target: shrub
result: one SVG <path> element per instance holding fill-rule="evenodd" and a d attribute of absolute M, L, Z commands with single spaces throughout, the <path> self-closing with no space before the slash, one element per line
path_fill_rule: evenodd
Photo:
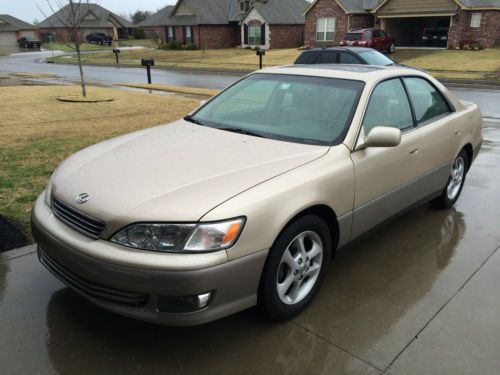
<path fill-rule="evenodd" d="M 483 50 L 485 47 L 479 42 L 472 40 L 462 40 L 460 44 L 460 49 L 465 50 L 474 51 Z"/>
<path fill-rule="evenodd" d="M 132 32 L 132 37 L 133 35 L 134 39 L 145 39 L 146 35 L 144 29 L 142 28 L 134 28 Z"/>
<path fill-rule="evenodd" d="M 193 43 L 189 43 L 185 45 L 184 44 L 183 49 L 188 50 L 196 50 L 197 48 L 197 46 Z"/>

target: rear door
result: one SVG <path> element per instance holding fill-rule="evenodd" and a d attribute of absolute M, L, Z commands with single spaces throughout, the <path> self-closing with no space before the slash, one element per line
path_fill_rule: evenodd
<path fill-rule="evenodd" d="M 398 128 L 402 131 L 402 139 L 400 145 L 393 147 L 373 147 L 351 153 L 355 170 L 356 183 L 352 240 L 419 200 L 420 155 L 419 150 L 421 143 L 421 133 L 414 125 L 410 104 L 401 79 L 396 78 L 379 83 L 372 93 L 364 118 L 360 137 L 368 134 L 375 126 L 386 126 Z"/>
<path fill-rule="evenodd" d="M 460 142 L 463 130 L 456 121 L 456 115 L 440 91 L 424 78 L 418 77 L 405 77 L 404 81 L 414 109 L 416 121 L 422 135 L 421 151 L 422 183 L 422 194 L 426 196 L 435 193 L 443 188 L 448 180 L 452 162 L 461 146 Z"/>

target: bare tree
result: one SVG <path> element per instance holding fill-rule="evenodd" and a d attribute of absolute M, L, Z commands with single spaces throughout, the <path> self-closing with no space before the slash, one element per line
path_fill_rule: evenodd
<path fill-rule="evenodd" d="M 81 30 L 81 26 L 85 19 L 90 13 L 89 0 L 46 0 L 47 3 L 53 15 L 49 17 L 39 7 L 39 9 L 55 32 L 59 40 L 66 44 L 70 48 L 76 52 L 80 75 L 80 79 L 83 97 L 87 97 L 86 86 L 81 58 L 81 45 L 83 40 L 83 36 Z"/>
<path fill-rule="evenodd" d="M 129 17 L 135 25 L 139 24 L 152 14 L 152 12 L 146 10 L 146 11 L 137 10 L 133 13 L 131 13 L 130 12 Z"/>

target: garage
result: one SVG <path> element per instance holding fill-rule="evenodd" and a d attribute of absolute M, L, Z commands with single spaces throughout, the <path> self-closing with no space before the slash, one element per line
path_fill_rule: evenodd
<path fill-rule="evenodd" d="M 387 18 L 381 20 L 382 28 L 388 33 L 396 39 L 396 45 L 400 46 L 437 47 L 445 48 L 447 45 L 448 33 L 451 22 L 451 17 L 447 16 L 441 17 L 413 17 Z"/>
<path fill-rule="evenodd" d="M 11 47 L 16 46 L 17 39 L 16 38 L 16 32 L 3 31 L 5 32 L 0 32 L 0 47 Z"/>
<path fill-rule="evenodd" d="M 458 4 L 453 0 L 386 0 L 381 2 L 374 12 L 380 23 L 380 27 L 386 31 L 395 38 L 397 46 L 447 48 L 449 30 L 454 18 L 458 11 Z"/>

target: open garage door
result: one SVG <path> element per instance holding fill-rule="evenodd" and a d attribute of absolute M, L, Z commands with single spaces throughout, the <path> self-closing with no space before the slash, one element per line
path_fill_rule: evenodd
<path fill-rule="evenodd" d="M 390 18 L 382 19 L 382 28 L 388 33 L 396 39 L 396 46 L 415 47 L 438 47 L 443 48 L 447 47 L 448 39 L 448 33 L 451 22 L 451 16 L 436 16 L 432 17 L 412 17 Z"/>
<path fill-rule="evenodd" d="M 16 32 L 7 32 L 3 31 L 5 32 L 0 32 L 0 47 L 11 47 L 16 46 L 17 42 L 16 36 Z"/>

